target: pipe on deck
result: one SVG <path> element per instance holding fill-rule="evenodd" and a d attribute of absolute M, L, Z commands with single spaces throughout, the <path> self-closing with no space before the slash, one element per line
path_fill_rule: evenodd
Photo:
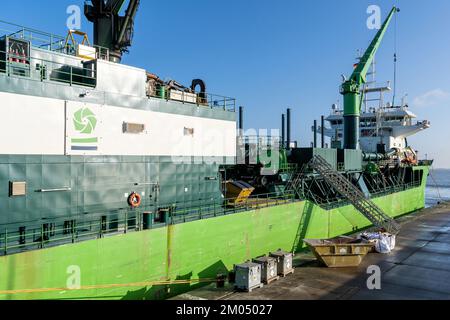
<path fill-rule="evenodd" d="M 290 149 L 291 141 L 291 110 L 289 107 L 287 110 L 287 142 L 287 148 Z"/>
<path fill-rule="evenodd" d="M 244 108 L 245 107 L 241 106 L 239 108 L 239 135 L 243 136 L 244 126 Z"/>
<path fill-rule="evenodd" d="M 314 123 L 313 128 L 314 134 L 313 147 L 316 148 L 317 148 L 318 144 L 317 146 L 317 120 L 314 120 Z"/>
<path fill-rule="evenodd" d="M 367 161 L 365 162 L 372 161 L 378 161 L 387 160 L 393 157 L 397 152 L 397 150 L 393 149 L 392 148 L 389 152 L 382 154 L 384 153 L 368 153 L 364 152 L 362 153 L 363 157 L 363 161 Z"/>
<path fill-rule="evenodd" d="M 321 118 L 321 148 L 324 149 L 325 147 L 325 118 L 323 115 Z"/>

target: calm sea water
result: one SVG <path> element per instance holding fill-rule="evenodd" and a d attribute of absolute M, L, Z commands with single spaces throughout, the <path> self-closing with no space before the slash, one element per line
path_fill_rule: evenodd
<path fill-rule="evenodd" d="M 436 205 L 440 201 L 450 201 L 450 170 L 440 169 L 431 170 L 427 185 L 426 196 L 426 206 L 429 207 Z"/>

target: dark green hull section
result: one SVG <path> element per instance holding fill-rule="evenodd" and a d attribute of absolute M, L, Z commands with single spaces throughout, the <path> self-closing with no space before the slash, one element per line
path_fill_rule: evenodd
<path fill-rule="evenodd" d="M 195 280 L 215 278 L 217 274 L 232 269 L 233 265 L 281 248 L 285 250 L 298 250 L 303 246 L 299 239 L 312 238 L 329 238 L 368 227 L 371 223 L 351 206 L 342 207 L 327 211 L 307 201 L 303 201 L 246 212 L 169 226 L 163 228 L 89 241 L 47 249 L 0 257 L 0 299 L 161 299 L 193 289 L 200 284 L 196 284 Z M 373 201 L 390 215 L 396 217 L 422 209 L 425 205 L 426 177 L 421 186 L 413 189 L 376 198 Z M 75 266 L 80 270 L 81 290 L 66 290 L 57 288 L 66 288 L 71 275 L 71 266 Z M 187 280 L 176 284 L 154 283 L 168 280 Z M 428 168 L 424 168 L 425 178 L 428 173 Z"/>
<path fill-rule="evenodd" d="M 162 157 L 88 156 L 10 156 L 0 155 L 0 225 L 9 225 L 25 226 L 34 223 L 38 225 L 56 219 L 70 220 L 87 213 L 93 218 L 98 214 L 113 213 L 128 207 L 127 198 L 123 196 L 132 192 L 146 193 L 142 205 L 149 210 L 158 203 L 162 204 L 181 203 L 192 203 L 199 199 L 219 199 L 222 195 L 218 179 L 219 165 L 226 163 L 232 163 L 233 159 L 196 158 L 182 159 L 187 163 L 175 163 L 171 157 Z M 9 181 L 27 181 L 27 197 L 9 197 Z M 67 192 L 56 192 L 42 193 L 35 190 L 68 187 L 72 189 Z M 156 192 L 151 182 L 159 182 L 160 190 Z M 208 177 L 212 177 L 217 180 L 209 180 Z"/>

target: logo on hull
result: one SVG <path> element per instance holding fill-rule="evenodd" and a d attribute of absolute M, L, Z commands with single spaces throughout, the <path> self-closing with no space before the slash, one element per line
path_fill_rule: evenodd
<path fill-rule="evenodd" d="M 89 108 L 85 107 L 80 109 L 74 113 L 73 122 L 74 127 L 76 131 L 80 134 L 79 138 L 71 138 L 72 145 L 71 150 L 74 151 L 98 151 L 98 137 L 92 137 L 96 129 L 98 121 L 95 115 Z"/>

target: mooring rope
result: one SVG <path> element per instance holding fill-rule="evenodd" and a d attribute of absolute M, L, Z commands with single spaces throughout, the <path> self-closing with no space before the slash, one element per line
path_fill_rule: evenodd
<path fill-rule="evenodd" d="M 441 195 L 440 190 L 440 188 L 435 179 L 433 174 L 434 170 L 434 168 L 431 168 L 430 172 L 430 176 L 434 184 L 434 188 L 435 187 L 437 191 L 438 197 L 439 200 L 444 201 L 444 200 Z"/>
<path fill-rule="evenodd" d="M 121 284 L 94 285 L 90 286 L 82 286 L 78 288 L 52 288 L 30 289 L 6 290 L 0 290 L 0 295 L 6 295 L 38 293 L 58 292 L 65 291 L 81 291 L 99 289 L 123 288 L 128 287 L 145 287 L 149 286 L 170 285 L 179 285 L 199 283 L 212 283 L 217 281 L 217 279 L 210 279 L 207 278 L 203 279 L 179 280 L 156 281 Z"/>

